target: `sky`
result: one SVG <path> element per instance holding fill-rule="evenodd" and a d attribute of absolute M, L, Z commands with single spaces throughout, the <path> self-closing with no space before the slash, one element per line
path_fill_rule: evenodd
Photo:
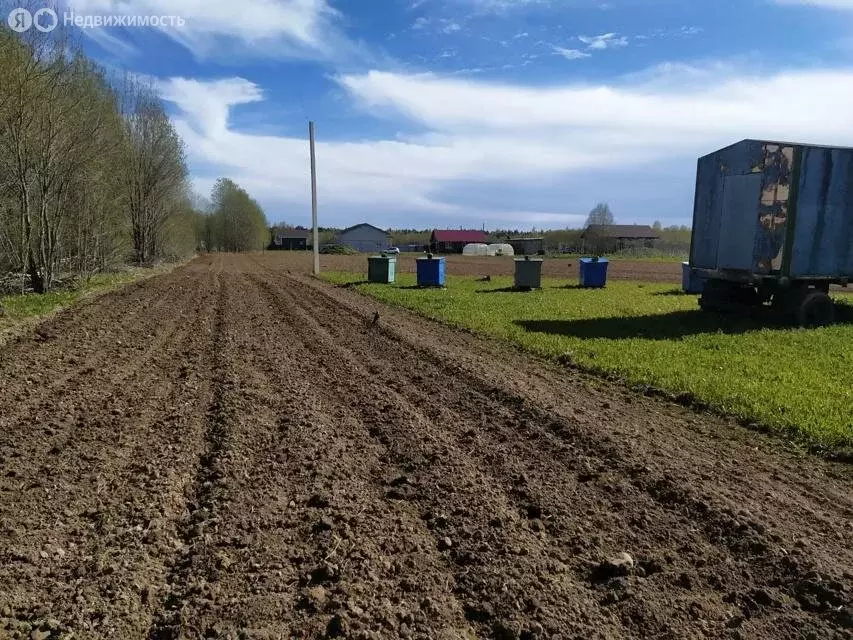
<path fill-rule="evenodd" d="M 60 8 L 80 16 L 171 16 L 162 27 L 122 26 L 79 28 L 88 53 L 105 65 L 142 74 L 157 84 L 186 146 L 195 190 L 207 194 L 218 177 L 231 177 L 262 204 L 270 221 L 309 225 L 311 219 L 308 120 L 316 121 L 320 225 L 342 227 L 366 221 L 382 228 L 490 228 L 533 229 L 580 227 L 596 202 L 608 202 L 618 223 L 691 224 L 697 158 L 747 137 L 853 147 L 853 0 L 66 0 Z"/>

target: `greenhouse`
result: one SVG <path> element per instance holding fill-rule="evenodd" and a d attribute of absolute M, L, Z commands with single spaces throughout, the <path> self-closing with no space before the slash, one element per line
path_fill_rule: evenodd
<path fill-rule="evenodd" d="M 513 247 L 509 244 L 501 243 L 496 244 L 492 244 L 488 245 L 489 251 L 489 255 L 498 256 L 513 256 L 515 255 Z"/>
<path fill-rule="evenodd" d="M 491 255 L 490 250 L 488 245 L 479 243 L 472 243 L 464 246 L 463 249 L 463 255 L 468 256 L 486 256 Z"/>

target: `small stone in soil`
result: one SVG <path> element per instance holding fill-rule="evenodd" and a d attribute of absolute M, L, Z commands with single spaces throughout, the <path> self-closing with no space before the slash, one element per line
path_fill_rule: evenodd
<path fill-rule="evenodd" d="M 593 580 L 605 580 L 610 577 L 623 576 L 627 575 L 634 567 L 634 561 L 631 555 L 626 552 L 622 552 L 616 556 L 603 562 L 593 571 Z"/>

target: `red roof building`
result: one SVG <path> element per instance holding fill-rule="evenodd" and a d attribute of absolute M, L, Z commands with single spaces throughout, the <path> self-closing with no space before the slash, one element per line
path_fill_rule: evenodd
<path fill-rule="evenodd" d="M 465 245 L 472 243 L 487 243 L 488 237 L 486 231 L 476 230 L 434 230 L 431 235 L 430 244 L 431 251 L 434 253 L 461 253 Z"/>

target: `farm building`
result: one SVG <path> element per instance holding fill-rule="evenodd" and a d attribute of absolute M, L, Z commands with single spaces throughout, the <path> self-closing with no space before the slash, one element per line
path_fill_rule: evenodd
<path fill-rule="evenodd" d="M 645 225 L 589 225 L 583 232 L 581 236 L 586 246 L 595 245 L 600 251 L 611 251 L 634 247 L 653 247 L 656 240 L 660 240 L 660 236 L 651 226 Z"/>
<path fill-rule="evenodd" d="M 308 240 L 312 231 L 300 227 L 298 228 L 280 230 L 276 231 L 273 240 L 273 244 L 275 248 L 287 250 L 304 250 L 308 248 Z"/>
<path fill-rule="evenodd" d="M 515 253 L 521 255 L 530 255 L 535 254 L 544 249 L 544 239 L 540 237 L 541 238 L 514 238 L 507 241 L 513 248 Z"/>
<path fill-rule="evenodd" d="M 430 242 L 430 250 L 434 253 L 462 253 L 466 244 L 487 244 L 487 235 L 485 231 L 475 230 L 434 230 L 431 235 Z"/>
<path fill-rule="evenodd" d="M 385 231 L 367 223 L 363 223 L 347 228 L 340 232 L 337 238 L 337 243 L 351 248 L 361 252 L 381 251 L 390 248 L 392 243 L 391 236 Z"/>

